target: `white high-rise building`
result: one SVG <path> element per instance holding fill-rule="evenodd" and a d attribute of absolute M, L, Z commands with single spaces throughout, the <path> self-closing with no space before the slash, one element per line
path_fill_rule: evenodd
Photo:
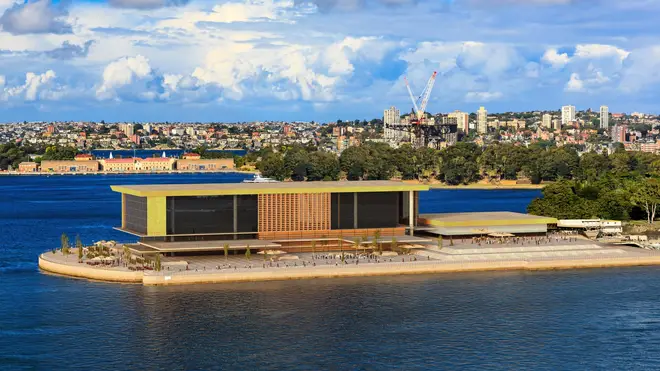
<path fill-rule="evenodd" d="M 385 139 L 395 140 L 397 135 L 396 131 L 391 129 L 390 126 L 391 125 L 400 123 L 400 111 L 395 107 L 393 106 L 388 109 L 384 110 L 383 120 L 384 126 L 384 133 Z"/>
<path fill-rule="evenodd" d="M 143 124 L 143 130 L 146 135 L 152 134 L 151 133 L 152 128 L 151 124 Z"/>
<path fill-rule="evenodd" d="M 383 121 L 385 125 L 395 124 L 400 122 L 400 110 L 393 106 L 388 109 L 384 110 Z"/>
<path fill-rule="evenodd" d="M 600 107 L 600 128 L 605 129 L 609 127 L 609 107 L 604 105 Z"/>
<path fill-rule="evenodd" d="M 542 117 L 542 126 L 547 129 L 551 129 L 552 127 L 552 117 L 551 115 L 546 113 Z"/>
<path fill-rule="evenodd" d="M 487 127 L 488 113 L 486 109 L 482 106 L 477 112 L 477 131 L 479 134 L 483 134 L 487 133 Z"/>
<path fill-rule="evenodd" d="M 457 119 L 456 120 L 456 122 L 459 129 L 460 129 L 467 135 L 469 131 L 469 117 L 468 113 L 462 112 L 458 110 L 448 114 L 448 117 Z"/>
<path fill-rule="evenodd" d="M 576 119 L 576 111 L 575 106 L 570 105 L 568 106 L 563 106 L 562 109 L 562 118 L 561 122 L 563 126 L 568 125 Z"/>

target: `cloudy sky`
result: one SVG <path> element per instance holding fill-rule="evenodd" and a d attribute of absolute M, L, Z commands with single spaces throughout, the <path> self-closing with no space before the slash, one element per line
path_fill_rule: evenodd
<path fill-rule="evenodd" d="M 482 104 L 491 112 L 557 108 L 568 103 L 583 109 L 609 105 L 612 112 L 660 112 L 660 28 L 655 27 L 660 16 L 660 0 L 201 0 L 34 0 L 28 1 L 0 0 L 0 122 L 23 120 L 167 120 L 174 121 L 329 120 L 379 117 L 386 106 L 395 105 L 406 112 L 411 106 L 402 77 L 408 76 L 414 91 L 419 93 L 434 70 L 439 74 L 428 108 L 430 112 L 447 112 L 458 109 L 474 112 Z"/>

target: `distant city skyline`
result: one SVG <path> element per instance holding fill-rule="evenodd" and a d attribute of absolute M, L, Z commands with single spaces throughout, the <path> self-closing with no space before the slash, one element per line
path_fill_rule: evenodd
<path fill-rule="evenodd" d="M 660 15 L 656 1 L 598 0 L 595 7 L 591 1 L 381 0 L 226 0 L 156 1 L 132 0 L 110 1 L 82 0 L 77 2 L 0 0 L 0 121 L 43 120 L 174 121 L 243 121 L 276 120 L 331 121 L 343 116 L 364 119 L 380 116 L 384 107 L 397 106 L 403 114 L 412 108 L 403 79 L 407 75 L 414 92 L 421 92 L 431 72 L 439 72 L 428 106 L 429 112 L 474 112 L 483 105 L 491 112 L 548 110 L 568 104 L 596 109 L 605 103 L 611 112 L 659 112 L 660 80 L 655 72 L 660 66 L 660 46 L 655 21 Z M 616 14 L 616 24 L 604 22 Z M 443 27 L 434 27 L 441 18 Z M 422 30 L 411 25 L 425 25 Z"/>

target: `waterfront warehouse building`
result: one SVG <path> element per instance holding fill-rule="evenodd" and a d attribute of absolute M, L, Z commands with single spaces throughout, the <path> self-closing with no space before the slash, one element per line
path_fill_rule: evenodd
<path fill-rule="evenodd" d="M 366 242 L 376 234 L 389 241 L 413 234 L 418 214 L 418 192 L 428 190 L 429 186 L 393 181 L 361 181 L 357 182 L 302 182 L 164 185 L 136 185 L 112 186 L 113 190 L 122 194 L 122 224 L 120 230 L 140 237 L 140 241 L 159 244 L 198 241 L 239 241 L 243 240 L 260 241 L 269 241 L 285 248 L 289 246 L 304 247 L 314 241 L 324 241 L 331 243 L 346 239 L 348 243 L 358 236 Z"/>

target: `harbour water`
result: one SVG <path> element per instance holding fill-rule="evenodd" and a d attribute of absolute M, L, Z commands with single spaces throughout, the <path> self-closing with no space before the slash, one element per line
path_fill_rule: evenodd
<path fill-rule="evenodd" d="M 119 196 L 110 191 L 109 184 L 239 182 L 246 174 L 180 174 L 172 175 L 121 175 L 29 177 L 0 177 L 0 370 L 132 370 L 136 369 L 199 370 L 396 370 L 470 369 L 509 370 L 659 369 L 660 309 L 657 303 L 660 290 L 660 271 L 655 267 L 549 272 L 519 272 L 367 278 L 162 287 L 110 284 L 65 278 L 39 273 L 36 264 L 37 254 L 58 244 L 62 232 L 89 242 L 100 239 L 132 240 L 111 228 L 119 223 L 120 209 Z M 531 199 L 541 194 L 539 190 L 435 190 L 421 195 L 422 212 L 492 211 L 497 210 L 523 211 Z"/>

